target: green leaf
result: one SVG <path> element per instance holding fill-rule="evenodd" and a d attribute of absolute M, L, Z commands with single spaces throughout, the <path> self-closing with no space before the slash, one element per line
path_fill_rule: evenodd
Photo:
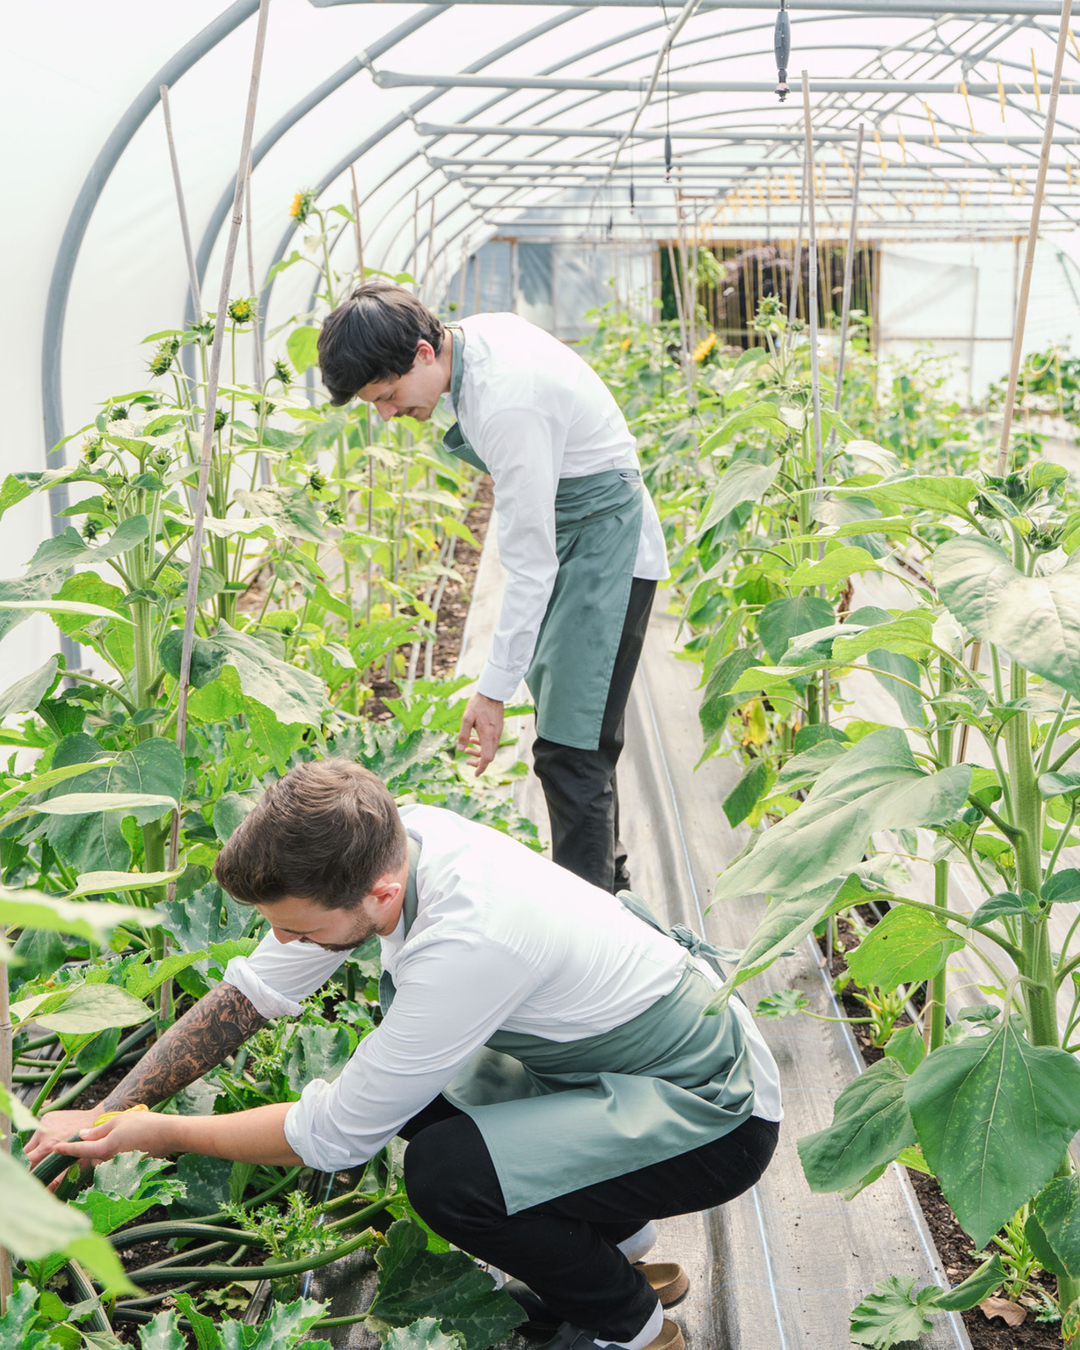
<path fill-rule="evenodd" d="M 144 927 L 156 926 L 162 918 L 153 912 L 135 907 L 103 902 L 74 902 L 49 896 L 33 891 L 11 891 L 0 887 L 0 923 L 9 927 L 38 928 L 81 936 L 101 945 L 107 944 L 108 939 L 118 926 L 125 923 L 136 923 Z"/>
<path fill-rule="evenodd" d="M 33 600 L 7 599 L 0 597 L 0 609 L 7 610 L 109 618 L 127 624 L 132 622 L 127 616 L 99 605 L 83 602 L 63 600 Z"/>
<path fill-rule="evenodd" d="M 161 1173 L 172 1172 L 172 1165 L 167 1161 L 132 1152 L 119 1155 L 95 1167 L 93 1186 L 81 1193 L 73 1203 L 89 1216 L 96 1232 L 109 1234 L 157 1204 L 170 1205 L 175 1195 L 183 1191 L 182 1185 L 174 1176 L 164 1177 Z"/>
<path fill-rule="evenodd" d="M 1038 786 L 1040 794 L 1045 798 L 1050 798 L 1060 795 L 1064 795 L 1075 798 L 1076 794 L 1080 792 L 1080 771 L 1073 770 L 1062 772 L 1041 774 L 1038 779 Z"/>
<path fill-rule="evenodd" d="M 38 669 L 10 686 L 0 694 L 0 718 L 16 713 L 34 710 L 45 696 L 52 690 L 58 676 L 58 657 L 53 655 Z"/>
<path fill-rule="evenodd" d="M 161 794 L 111 792 L 83 792 L 61 795 L 9 813 L 3 819 L 2 824 L 8 824 L 31 815 L 40 814 L 65 817 L 107 813 L 120 811 L 131 814 L 153 810 L 153 818 L 157 818 L 167 809 L 174 809 L 178 803 L 174 797 Z"/>
<path fill-rule="evenodd" d="M 195 1337 L 197 1350 L 220 1350 L 221 1344 L 213 1319 L 198 1311 L 189 1293 L 177 1293 L 176 1304 L 180 1312 L 190 1323 Z"/>
<path fill-rule="evenodd" d="M 1052 1179 L 1036 1198 L 1025 1226 L 1025 1233 L 1041 1264 L 1060 1278 L 1080 1275 L 1080 1179 L 1075 1175 Z"/>
<path fill-rule="evenodd" d="M 290 360 L 298 375 L 302 375 L 311 367 L 318 363 L 318 343 L 319 329 L 311 326 L 300 326 L 292 330 L 286 342 L 286 349 Z"/>
<path fill-rule="evenodd" d="M 931 1286 L 919 1291 L 912 1300 L 914 1279 L 889 1276 L 877 1284 L 874 1291 L 852 1310 L 850 1318 L 850 1336 L 856 1343 L 886 1350 L 900 1343 L 915 1342 L 934 1328 L 927 1312 L 932 1311 L 939 1286 Z"/>
<path fill-rule="evenodd" d="M 1068 868 L 1054 873 L 1044 883 L 1041 889 L 1041 900 L 1050 903 L 1069 903 L 1080 901 L 1080 869 Z"/>
<path fill-rule="evenodd" d="M 847 958 L 849 972 L 856 982 L 866 988 L 874 986 L 890 991 L 902 984 L 930 980 L 943 969 L 949 955 L 961 949 L 964 944 L 938 917 L 923 910 L 901 904 L 891 908 Z"/>
<path fill-rule="evenodd" d="M 1025 914 L 1029 912 L 1027 904 L 1016 894 L 1009 892 L 1002 892 L 991 896 L 979 906 L 969 921 L 972 928 L 980 928 L 999 918 Z"/>
<path fill-rule="evenodd" d="M 283 537 L 296 537 L 320 544 L 326 542 L 326 531 L 313 501 L 302 486 L 282 484 L 252 492 L 240 489 L 234 494 L 236 501 L 254 516 L 272 520 Z"/>
<path fill-rule="evenodd" d="M 738 506 L 747 501 L 758 502 L 771 485 L 780 468 L 780 460 L 764 465 L 749 460 L 742 459 L 732 462 L 721 477 L 719 484 L 709 499 L 693 536 L 696 540 L 726 517 Z M 775 405 L 767 405 L 775 413 Z"/>
<path fill-rule="evenodd" d="M 289 1086 L 299 1095 L 306 1085 L 316 1079 L 332 1082 L 339 1076 L 350 1058 L 355 1040 L 346 1027 L 341 1025 L 330 1027 L 314 1025 L 302 1025 L 297 1027 L 290 1041 L 283 1060 L 283 1066 Z"/>
<path fill-rule="evenodd" d="M 837 1191 L 857 1184 L 871 1171 L 882 1168 L 897 1157 L 901 1150 L 914 1144 L 917 1137 L 903 1096 L 908 1075 L 897 1059 L 883 1058 L 846 1086 L 835 1102 L 831 1127 L 798 1140 L 798 1151 L 810 1189 L 815 1192 Z"/>
<path fill-rule="evenodd" d="M 827 553 L 820 561 L 803 560 L 791 575 L 788 583 L 792 588 L 808 586 L 827 585 L 846 579 L 853 574 L 885 570 L 865 549 L 855 546 L 844 546 Z"/>
<path fill-rule="evenodd" d="M 177 1325 L 175 1314 L 170 1310 L 157 1313 L 147 1325 L 139 1328 L 139 1340 L 140 1350 L 186 1350 L 185 1338 Z"/>
<path fill-rule="evenodd" d="M 736 967 L 709 1006 L 709 1011 L 719 1011 L 727 1002 L 734 988 L 756 975 L 794 947 L 826 917 L 865 899 L 869 887 L 864 886 L 860 875 L 854 870 L 847 878 L 834 878 L 820 886 L 783 900 L 774 899 L 769 904 L 760 923 L 743 952 Z M 870 872 L 876 864 L 859 864 L 859 872 Z"/>
<path fill-rule="evenodd" d="M 1080 553 L 1071 554 L 1063 568 L 1049 577 L 1029 577 L 1014 568 L 1006 553 L 995 543 L 981 537 L 961 536 L 943 543 L 933 555 L 933 576 L 941 599 L 955 617 L 980 640 L 994 644 L 1020 665 L 1055 683 L 1076 697 L 1080 697 Z"/>
<path fill-rule="evenodd" d="M 792 597 L 786 597 L 772 601 L 764 607 L 758 617 L 757 628 L 762 644 L 773 663 L 779 664 L 792 638 L 828 625 L 834 621 L 833 607 L 821 597 L 805 593 Z"/>
<path fill-rule="evenodd" d="M 235 631 L 226 622 L 221 621 L 212 640 L 225 650 L 227 663 L 236 669 L 244 696 L 267 708 L 283 723 L 319 726 L 328 708 L 324 684 L 315 674 L 276 658 L 267 646 L 252 635 Z"/>
<path fill-rule="evenodd" d="M 882 829 L 931 825 L 954 818 L 964 806 L 971 775 L 970 766 L 957 766 L 929 775 L 917 765 L 903 731 L 884 727 L 865 736 L 822 772 L 801 807 L 760 836 L 753 850 L 720 876 L 713 901 L 765 891 L 775 899 L 790 899 L 856 870 L 867 850 L 871 834 Z"/>
<path fill-rule="evenodd" d="M 1080 1065 L 1062 1049 L 1030 1046 L 1013 1020 L 1008 1020 L 990 1034 L 939 1048 L 927 1057 L 910 1078 L 905 1095 L 928 1164 L 940 1179 L 943 1191 L 958 1220 L 980 1248 L 1052 1177 L 1073 1134 L 1080 1128 Z"/>
<path fill-rule="evenodd" d="M 219 840 L 223 843 L 227 842 L 237 827 L 254 808 L 262 794 L 258 791 L 245 793 L 231 792 L 224 793 L 215 803 L 212 818 L 215 832 Z"/>
<path fill-rule="evenodd" d="M 810 1007 L 808 998 L 802 991 L 795 989 L 783 989 L 760 999 L 754 1009 L 754 1016 L 766 1020 L 773 1020 L 803 1012 Z"/>
<path fill-rule="evenodd" d="M 0 1114 L 8 1117 L 15 1129 L 20 1131 L 36 1128 L 39 1122 L 30 1110 L 0 1082 Z"/>
<path fill-rule="evenodd" d="M 230 1318 L 222 1319 L 219 1332 L 224 1350 L 293 1350 L 302 1342 L 308 1350 L 329 1350 L 329 1343 L 325 1341 L 306 1341 L 306 1334 L 326 1313 L 326 1305 L 309 1299 L 301 1299 L 287 1305 L 276 1302 L 272 1304 L 267 1314 L 256 1330 Z"/>
<path fill-rule="evenodd" d="M 439 1322 L 435 1317 L 419 1319 L 407 1327 L 395 1328 L 384 1341 L 384 1350 L 464 1350 L 465 1342 L 456 1331 L 447 1336 L 442 1330 Z"/>
<path fill-rule="evenodd" d="M 22 1260 L 39 1260 L 56 1253 L 75 1255 L 107 1284 L 107 1293 L 139 1293 L 123 1273 L 119 1259 L 107 1240 L 93 1233 L 86 1215 L 58 1200 L 7 1153 L 0 1151 L 0 1184 L 4 1197 L 4 1245 Z"/>
<path fill-rule="evenodd" d="M 980 489 L 973 479 L 955 476 L 914 476 L 891 476 L 871 485 L 854 488 L 833 488 L 833 494 L 838 497 L 850 494 L 868 497 L 876 503 L 891 506 L 908 506 L 940 513 L 961 515 L 967 518 L 966 506 Z"/>
<path fill-rule="evenodd" d="M 894 653 L 917 659 L 926 656 L 930 651 L 933 624 L 922 614 L 909 614 L 894 618 L 884 611 L 867 607 L 854 612 L 843 627 L 848 631 L 836 637 L 832 649 L 832 656 L 836 663 L 842 665 L 852 664 L 861 656 L 877 650 Z M 858 632 L 857 625 L 866 622 L 871 614 L 885 617 Z"/>
<path fill-rule="evenodd" d="M 699 717 L 704 733 L 707 738 L 722 730 L 729 714 L 738 701 L 731 691 L 743 673 L 756 664 L 756 656 L 746 648 L 739 648 L 722 658 L 715 664 L 708 681 L 699 711 Z"/>
<path fill-rule="evenodd" d="M 885 1056 L 898 1062 L 909 1075 L 917 1068 L 925 1056 L 926 1051 L 921 1029 L 916 1025 L 909 1025 L 894 1030 L 885 1047 Z"/>
<path fill-rule="evenodd" d="M 226 656 L 224 649 L 210 640 L 194 635 L 190 666 L 190 686 L 199 690 L 217 678 L 225 664 Z M 159 644 L 158 651 L 163 668 L 174 680 L 179 681 L 182 656 L 183 630 L 178 628 L 170 631 Z"/>
<path fill-rule="evenodd" d="M 38 1306 L 38 1293 L 29 1281 L 22 1281 L 16 1285 L 14 1291 L 9 1297 L 6 1310 L 0 1317 L 0 1350 L 62 1350 L 47 1330 L 38 1329 L 35 1325 L 39 1317 Z"/>
<path fill-rule="evenodd" d="M 74 898 L 85 895 L 100 894 L 108 892 L 151 889 L 166 884 L 183 873 L 183 867 L 174 870 L 153 873 L 104 871 L 84 873 L 77 877 L 77 885 L 69 894 L 68 898 Z"/>
<path fill-rule="evenodd" d="M 762 759 L 754 759 L 744 770 L 739 781 L 722 803 L 724 812 L 732 829 L 746 818 L 769 789 L 771 775 L 767 763 Z"/>
<path fill-rule="evenodd" d="M 35 1012 L 34 1021 L 46 1029 L 67 1035 L 80 1036 L 98 1032 L 109 1028 L 137 1025 L 147 1020 L 153 1014 L 145 1004 L 124 990 L 110 984 L 87 984 L 76 988 L 57 1010 L 43 1014 Z"/>
<path fill-rule="evenodd" d="M 377 1292 L 368 1313 L 368 1323 L 383 1336 L 395 1327 L 409 1326 L 424 1317 L 436 1317 L 446 1333 L 458 1332 L 468 1350 L 482 1350 L 504 1339 L 508 1333 L 526 1319 L 523 1310 L 505 1293 L 494 1288 L 491 1277 L 478 1269 L 465 1253 L 455 1250 L 440 1254 L 428 1250 L 425 1230 L 406 1220 L 399 1220 L 387 1231 L 387 1246 L 377 1249 L 376 1259 L 380 1272 Z"/>
<path fill-rule="evenodd" d="M 79 808 L 77 802 L 56 819 L 56 796 L 36 808 L 53 816 L 44 833 L 56 851 L 76 873 L 129 870 L 132 850 L 123 834 L 121 817 L 133 814 L 138 825 L 150 824 L 176 805 L 182 794 L 185 772 L 183 758 L 174 741 L 154 736 L 121 753 L 110 766 L 91 765 L 85 775 L 72 783 L 83 794 L 101 795 L 99 802 Z"/>

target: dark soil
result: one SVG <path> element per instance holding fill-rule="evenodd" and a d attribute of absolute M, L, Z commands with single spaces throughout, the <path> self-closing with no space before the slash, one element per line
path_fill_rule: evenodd
<path fill-rule="evenodd" d="M 431 675 L 436 680 L 452 678 L 458 660 L 474 584 L 493 506 L 493 483 L 489 476 L 485 475 L 478 480 L 475 504 L 464 522 L 477 540 L 480 547 L 474 547 L 462 539 L 457 540 L 452 566 L 463 580 L 448 579 L 439 608 Z M 373 681 L 372 696 L 364 706 L 365 715 L 379 721 L 387 720 L 392 714 L 383 699 L 398 697 L 401 691 L 396 681 Z M 397 650 L 404 661 L 408 662 L 411 644 L 407 644 Z"/>
<path fill-rule="evenodd" d="M 949 1280 L 955 1285 L 972 1274 L 981 1263 L 972 1241 L 957 1221 L 935 1178 L 907 1168 L 910 1179 Z M 1038 1307 L 1028 1306 L 1027 1319 L 1018 1327 L 1009 1327 L 1001 1317 L 990 1319 L 977 1307 L 961 1314 L 974 1350 L 1061 1350 L 1059 1324 L 1036 1322 Z M 829 974 L 834 978 L 846 971 L 844 953 L 858 945 L 858 936 L 850 924 L 840 918 Z M 851 1027 L 867 1068 L 883 1057 L 883 1050 L 871 1045 L 872 1034 L 869 1026 L 858 1024 Z M 849 985 L 839 997 L 845 1015 L 851 1017 L 867 1016 L 866 1007 L 852 993 Z M 1054 1277 L 1042 1273 L 1037 1280 L 1051 1296 L 1055 1289 Z M 859 907 L 859 915 L 872 927 L 878 916 L 867 907 Z M 897 1019 L 897 1026 L 909 1025 L 912 1019 L 903 1012 Z M 1035 1305 L 1038 1301 L 1027 1294 L 1022 1301 L 1026 1305 Z M 818 942 L 824 957 L 824 938 Z"/>

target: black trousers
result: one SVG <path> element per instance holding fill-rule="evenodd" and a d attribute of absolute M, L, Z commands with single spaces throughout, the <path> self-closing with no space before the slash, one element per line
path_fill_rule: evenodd
<path fill-rule="evenodd" d="M 629 886 L 625 851 L 620 844 L 616 766 L 624 744 L 625 710 L 646 633 L 656 582 L 634 577 L 601 727 L 598 749 L 592 751 L 566 746 L 538 737 L 534 744 L 534 768 L 544 791 L 552 833 L 553 861 L 605 890 L 616 892 Z"/>
<path fill-rule="evenodd" d="M 728 1202 L 752 1187 L 767 1167 L 776 1146 L 779 1126 L 753 1117 L 721 1139 L 680 1156 L 553 1199 L 508 1216 L 495 1169 L 479 1129 L 469 1117 L 440 1096 L 399 1131 L 409 1142 L 405 1157 L 405 1180 L 411 1203 L 431 1228 L 456 1246 L 525 1282 L 563 1319 L 603 1340 L 626 1341 L 639 1333 L 655 1309 L 658 1299 L 639 1268 L 632 1266 L 615 1246 L 653 1219 L 704 1210 Z"/>

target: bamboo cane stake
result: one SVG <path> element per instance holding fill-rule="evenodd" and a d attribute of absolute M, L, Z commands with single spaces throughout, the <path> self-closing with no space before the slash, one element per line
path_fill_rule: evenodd
<path fill-rule="evenodd" d="M 7 963 L 0 959 L 0 1082 L 10 1095 L 13 1084 L 13 1031 L 10 1009 L 8 968 Z M 10 1253 L 6 1248 L 0 1247 L 0 1315 L 4 1315 L 13 1287 Z M 12 1122 L 0 1111 L 0 1151 L 10 1154 Z M 5 943 L 5 933 L 4 926 L 0 925 L 0 948 Z"/>
<path fill-rule="evenodd" d="M 362 282 L 364 278 L 363 249 L 359 199 L 354 166 L 350 165 L 351 188 L 352 194 L 354 225 L 358 262 L 357 281 Z"/>
<path fill-rule="evenodd" d="M 1052 82 L 1045 122 L 1020 290 L 1016 313 L 1010 369 L 997 464 L 998 477 L 1005 477 L 1009 464 L 1009 442 L 1019 375 L 1026 318 L 1045 185 L 1051 149 L 1066 46 L 1068 39 L 1072 0 L 1063 0 Z"/>
<path fill-rule="evenodd" d="M 864 125 L 859 124 L 855 166 L 852 187 L 852 204 L 843 284 L 841 325 L 834 400 L 834 412 L 839 413 L 842 396 L 843 379 L 855 256 L 858 208 L 864 129 Z"/>
<path fill-rule="evenodd" d="M 793 341 L 792 325 L 797 313 L 797 305 L 801 284 L 802 243 L 807 190 L 807 168 L 804 163 L 802 186 L 800 198 L 800 212 L 793 263 L 792 282 L 789 298 L 788 315 L 788 330 L 785 336 L 789 350 Z"/>
<path fill-rule="evenodd" d="M 163 114 L 182 235 L 194 312 L 196 321 L 201 321 L 203 315 L 199 281 L 192 244 L 171 120 L 168 85 L 163 84 L 158 88 Z"/>
<path fill-rule="evenodd" d="M 819 501 L 824 486 L 820 388 L 818 361 L 818 264 L 816 228 L 813 140 L 808 73 L 804 70 L 801 74 L 804 113 L 808 264 L 808 310 L 810 341 L 812 414 L 813 423 L 815 479 Z M 821 677 L 821 716 L 824 723 L 829 722 L 829 670 L 823 669 Z M 824 555 L 824 543 L 818 543 L 819 561 Z"/>
<path fill-rule="evenodd" d="M 252 223 L 251 188 L 252 163 L 249 157 L 245 180 L 245 208 L 246 244 L 249 288 L 249 292 L 253 299 L 257 296 L 255 280 L 254 254 Z M 256 310 L 252 328 L 252 335 L 254 346 L 254 359 L 256 383 L 261 392 L 264 392 L 265 378 L 264 357 L 261 330 L 261 317 Z M 266 458 L 260 457 L 264 466 Z M 264 473 L 263 482 L 268 481 Z"/>
<path fill-rule="evenodd" d="M 214 425 L 229 294 L 243 217 L 245 170 L 250 160 L 254 121 L 261 73 L 270 0 L 260 0 L 247 108 L 242 138 L 231 222 L 223 265 L 215 325 L 210 351 L 198 488 L 195 506 L 178 690 L 177 727 L 176 740 L 182 755 L 185 748 L 188 698 L 199 578 L 201 568 L 205 518 L 215 429 Z M 169 869 L 175 870 L 178 854 L 178 816 L 176 812 L 173 823 Z"/>

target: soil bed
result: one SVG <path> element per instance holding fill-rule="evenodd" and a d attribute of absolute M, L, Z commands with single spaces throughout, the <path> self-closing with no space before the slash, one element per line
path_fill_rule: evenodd
<path fill-rule="evenodd" d="M 439 608 L 432 665 L 432 678 L 437 679 L 452 679 L 460 653 L 463 635 L 481 555 L 493 507 L 493 484 L 486 474 L 477 481 L 476 500 L 464 522 L 478 542 L 478 548 L 461 539 L 457 540 L 452 567 L 463 580 L 448 579 Z M 372 696 L 364 706 L 364 714 L 375 720 L 387 720 L 392 714 L 383 699 L 399 697 L 400 687 L 396 681 L 373 681 Z M 407 664 L 411 651 L 411 643 L 396 649 Z"/>
<path fill-rule="evenodd" d="M 981 1263 L 970 1238 L 958 1223 L 935 1178 L 909 1168 L 907 1172 L 921 1206 L 931 1235 L 951 1283 L 955 1285 L 973 1273 Z M 1000 1316 L 989 1320 L 980 1308 L 976 1307 L 961 1314 L 974 1350 L 1061 1350 L 1060 1324 L 1036 1322 L 1037 1310 L 1029 1307 L 1025 1321 L 1019 1327 L 1009 1327 Z M 840 918 L 829 974 L 834 979 L 846 971 L 845 953 L 858 945 L 859 936 L 846 920 Z M 855 1024 L 851 1028 L 865 1065 L 869 1067 L 883 1057 L 883 1050 L 871 1045 L 871 1030 L 866 1024 Z M 837 998 L 846 1017 L 866 1017 L 866 1006 L 852 995 L 849 987 Z M 1054 1292 L 1054 1278 L 1042 1272 L 1037 1279 L 1050 1295 Z M 860 916 L 871 926 L 878 917 L 867 907 L 859 907 Z M 909 1025 L 911 1020 L 907 1013 L 900 1013 L 896 1026 Z M 825 939 L 818 940 L 824 958 Z"/>

